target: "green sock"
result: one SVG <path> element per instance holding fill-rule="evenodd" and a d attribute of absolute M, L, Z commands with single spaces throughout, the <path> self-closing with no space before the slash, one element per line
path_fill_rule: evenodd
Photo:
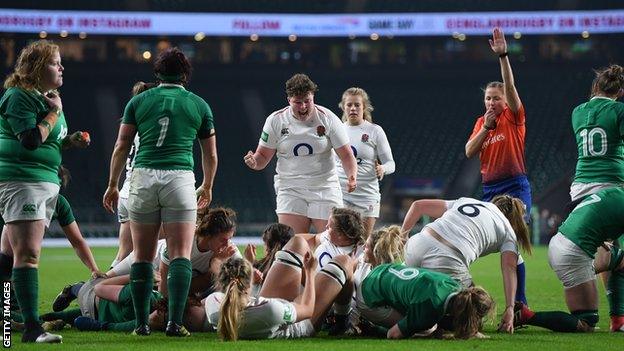
<path fill-rule="evenodd" d="M 0 279 L 3 281 L 11 281 L 11 278 L 13 266 L 13 257 L 2 253 L 0 253 Z"/>
<path fill-rule="evenodd" d="M 150 308 L 150 295 L 153 288 L 154 277 L 153 276 L 153 267 L 151 262 L 137 262 L 131 265 L 130 280 L 130 288 L 136 319 L 136 327 L 144 324 L 148 324 L 148 319 Z"/>
<path fill-rule="evenodd" d="M 130 321 L 117 323 L 106 323 L 104 327 L 104 330 L 112 331 L 125 332 L 130 332 L 134 330 L 136 321 L 134 320 Z"/>
<path fill-rule="evenodd" d="M 534 316 L 528 320 L 526 324 L 546 328 L 558 332 L 576 332 L 579 320 L 578 318 L 568 313 L 560 311 L 551 311 L 547 312 L 535 312 Z"/>
<path fill-rule="evenodd" d="M 24 321 L 25 322 L 27 330 L 40 325 L 38 310 L 38 268 L 22 267 L 13 269 L 13 282 L 14 288 Z"/>
<path fill-rule="evenodd" d="M 14 322 L 22 323 L 24 322 L 22 314 L 18 312 L 12 311 L 11 310 L 10 315 L 11 320 L 16 321 Z"/>
<path fill-rule="evenodd" d="M 173 321 L 179 325 L 182 325 L 183 314 L 190 287 L 190 284 L 192 276 L 192 268 L 190 260 L 182 257 L 180 257 L 171 261 L 169 267 L 169 271 L 167 279 L 168 293 L 169 300 L 168 305 L 168 311 L 169 321 Z"/>
<path fill-rule="evenodd" d="M 60 319 L 69 324 L 73 324 L 76 318 L 82 315 L 80 308 L 75 308 L 59 312 L 50 312 L 45 314 L 40 317 L 45 320 L 56 320 Z"/>
<path fill-rule="evenodd" d="M 606 292 L 609 305 L 610 309 L 610 316 L 624 316 L 624 271 L 620 270 L 621 271 L 612 271 L 608 280 Z"/>

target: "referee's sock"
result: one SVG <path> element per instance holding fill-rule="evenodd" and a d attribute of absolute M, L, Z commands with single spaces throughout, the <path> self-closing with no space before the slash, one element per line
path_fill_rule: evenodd
<path fill-rule="evenodd" d="M 182 257 L 178 257 L 171 261 L 169 267 L 168 281 L 167 282 L 169 302 L 168 303 L 168 312 L 169 320 L 179 325 L 182 325 L 183 315 L 187 298 L 189 292 L 192 275 L 192 266 L 189 259 Z"/>
<path fill-rule="evenodd" d="M 154 278 L 153 275 L 153 267 L 151 262 L 137 262 L 132 264 L 130 274 L 130 287 L 136 318 L 136 327 L 148 324 L 148 319 L 150 308 L 150 295 L 152 291 Z"/>
<path fill-rule="evenodd" d="M 41 328 L 40 325 L 38 310 L 38 269 L 33 267 L 22 267 L 13 269 L 13 282 L 14 288 L 24 321 L 27 330 Z"/>

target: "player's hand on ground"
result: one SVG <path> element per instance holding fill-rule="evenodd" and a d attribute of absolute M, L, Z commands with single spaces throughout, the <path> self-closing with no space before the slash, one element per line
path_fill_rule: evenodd
<path fill-rule="evenodd" d="M 493 29 L 493 37 L 489 41 L 491 48 L 495 53 L 499 55 L 503 54 L 507 52 L 507 44 L 502 31 L 500 28 L 497 27 Z"/>
<path fill-rule="evenodd" d="M 91 277 L 92 279 L 101 278 L 107 278 L 109 277 L 105 273 L 98 270 L 96 270 L 91 272 Z"/>
<path fill-rule="evenodd" d="M 257 164 L 256 160 L 252 151 L 248 151 L 248 152 L 244 157 L 244 161 L 245 163 L 250 169 L 255 170 L 257 166 Z"/>
<path fill-rule="evenodd" d="M 248 244 L 245 249 L 244 254 L 245 257 L 249 262 L 254 263 L 256 259 L 256 246 L 251 244 Z"/>
<path fill-rule="evenodd" d="M 357 184 L 356 178 L 354 176 L 350 176 L 352 177 L 349 177 L 346 187 L 347 192 L 351 193 L 352 192 L 356 190 Z"/>
<path fill-rule="evenodd" d="M 106 210 L 111 213 L 114 213 L 119 197 L 119 190 L 115 187 L 108 187 L 103 197 L 103 205 Z"/>
<path fill-rule="evenodd" d="M 513 306 L 508 306 L 505 310 L 502 317 L 501 322 L 498 328 L 498 331 L 512 334 L 514 330 L 513 324 L 514 320 L 514 313 Z"/>

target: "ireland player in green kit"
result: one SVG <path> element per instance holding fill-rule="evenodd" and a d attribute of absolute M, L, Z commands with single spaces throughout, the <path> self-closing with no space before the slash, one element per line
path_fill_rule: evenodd
<path fill-rule="evenodd" d="M 63 69 L 58 46 L 42 39 L 31 43 L 21 51 L 14 70 L 4 82 L 5 91 L 0 101 L 0 214 L 6 223 L 2 233 L 8 237 L 14 252 L 13 284 L 25 322 L 25 331 L 22 337 L 22 342 L 53 343 L 61 342 L 61 336 L 44 332 L 39 321 L 38 310 L 38 267 L 41 245 L 45 229 L 49 224 L 57 199 L 59 188 L 57 170 L 61 162 L 61 150 L 65 145 L 87 146 L 74 137 L 66 138 L 68 130 L 62 110 L 62 100 L 56 91 L 63 83 Z M 7 255 L 0 255 L 0 260 L 7 260 Z"/>
<path fill-rule="evenodd" d="M 622 211 L 624 200 L 624 187 L 615 187 L 602 190 L 585 198 L 571 213 L 565 222 L 560 226 L 559 231 L 550 241 L 548 253 L 551 266 L 564 286 L 565 299 L 571 313 L 559 312 L 533 312 L 524 306 L 519 306 L 516 317 L 518 323 L 539 326 L 562 332 L 584 332 L 593 331 L 598 319 L 598 291 L 596 285 L 596 273 L 611 271 L 608 287 L 611 291 L 609 302 L 611 315 L 624 315 L 624 254 L 619 248 L 605 244 L 606 241 L 615 240 L 624 232 L 624 217 Z M 614 330 L 612 325 L 612 331 L 624 331 L 622 327 Z"/>
<path fill-rule="evenodd" d="M 591 99 L 575 108 L 572 114 L 572 125 L 577 143 L 578 155 L 575 177 L 570 190 L 571 202 L 567 207 L 568 212 L 573 210 L 575 206 L 587 196 L 595 193 L 602 189 L 624 185 L 624 104 L 616 100 L 624 94 L 624 69 L 617 64 L 597 71 L 596 76 L 592 84 Z M 624 315 L 612 315 L 611 327 L 614 331 L 624 327 Z M 606 271 L 600 275 L 606 287 L 608 298 L 611 293 L 609 286 L 611 278 L 610 272 Z M 620 240 L 613 243 L 618 247 L 622 247 L 624 243 Z"/>
<path fill-rule="evenodd" d="M 490 314 L 494 306 L 493 300 L 486 291 L 478 287 L 463 288 L 456 280 L 445 274 L 398 264 L 380 264 L 374 268 L 363 281 L 361 290 L 365 305 L 371 307 L 390 306 L 403 316 L 388 332 L 386 337 L 394 339 L 408 338 L 418 332 L 424 332 L 441 323 L 458 338 L 469 338 L 479 335 L 483 323 L 483 319 Z M 442 323 L 444 319 L 449 322 Z"/>
<path fill-rule="evenodd" d="M 183 52 L 176 48 L 163 51 L 155 60 L 154 69 L 159 85 L 132 98 L 126 107 L 115 148 L 112 155 L 108 187 L 103 199 L 104 207 L 112 213 L 119 199 L 118 181 L 136 133 L 140 137 L 140 147 L 137 153 L 129 188 L 128 208 L 136 261 L 132 266 L 130 276 L 130 287 L 137 319 L 135 335 L 149 335 L 148 317 L 149 311 L 149 297 L 153 284 L 152 261 L 155 255 L 160 226 L 167 234 L 167 247 L 170 260 L 168 280 L 169 310 L 166 332 L 167 336 L 189 336 L 190 334 L 182 324 L 182 317 L 189 289 L 192 273 L 190 257 L 194 235 L 197 208 L 193 156 L 193 141 L 198 138 L 202 153 L 203 180 L 199 194 L 199 205 L 203 207 L 209 205 L 212 195 L 212 186 L 217 164 L 216 146 L 212 113 L 207 103 L 200 97 L 186 90 L 184 86 L 190 76 L 191 66 Z"/>

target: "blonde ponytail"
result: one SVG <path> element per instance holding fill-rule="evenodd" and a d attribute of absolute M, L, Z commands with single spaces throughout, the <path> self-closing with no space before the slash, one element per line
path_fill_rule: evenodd
<path fill-rule="evenodd" d="M 498 195 L 492 199 L 492 203 L 497 206 L 509 221 L 515 233 L 517 241 L 522 249 L 528 254 L 532 254 L 532 248 L 530 239 L 528 226 L 524 220 L 525 209 L 525 205 L 520 199 L 512 197 L 508 195 Z"/>
<path fill-rule="evenodd" d="M 232 257 L 225 262 L 222 267 L 219 276 L 219 283 L 224 289 L 225 295 L 220 307 L 220 311 L 217 329 L 219 336 L 225 341 L 238 341 L 239 329 L 242 323 L 242 312 L 247 304 L 250 290 L 252 269 L 251 264 L 245 260 L 237 257 Z"/>

